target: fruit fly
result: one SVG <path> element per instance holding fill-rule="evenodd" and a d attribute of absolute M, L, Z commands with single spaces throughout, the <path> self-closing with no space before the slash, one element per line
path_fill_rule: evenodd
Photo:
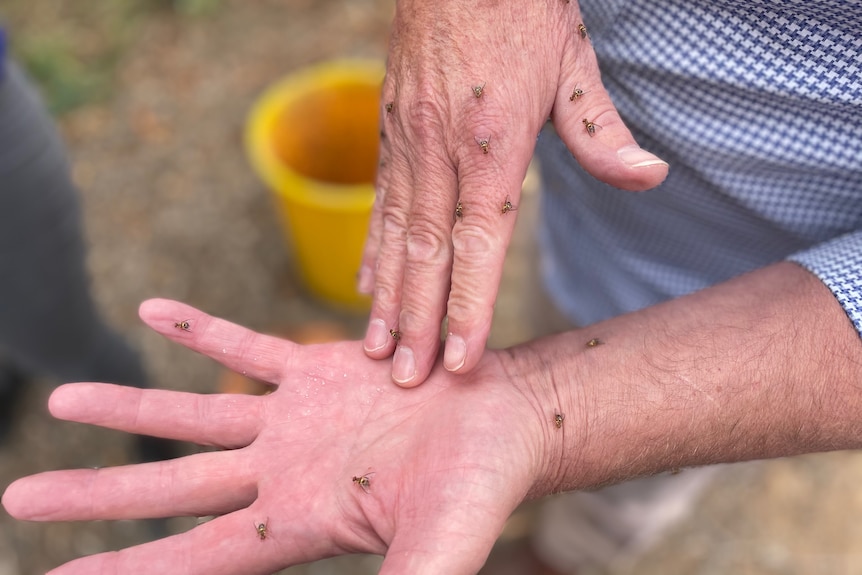
<path fill-rule="evenodd" d="M 352 481 L 357 485 L 362 488 L 364 492 L 368 493 L 370 488 L 370 479 L 375 473 L 368 473 L 361 476 L 353 476 Z"/>
<path fill-rule="evenodd" d="M 565 415 L 560 413 L 556 413 L 554 417 L 554 422 L 557 429 L 562 428 L 563 422 L 565 418 Z"/>
<path fill-rule="evenodd" d="M 517 210 L 517 207 L 513 205 L 508 196 L 505 201 L 502 205 L 501 209 L 501 213 L 504 214 L 508 213 L 509 211 L 513 211 Z"/>
<path fill-rule="evenodd" d="M 603 343 L 600 339 L 596 338 L 592 338 L 594 339 L 590 339 L 587 343 L 586 346 L 592 348 L 602 344 Z"/>
<path fill-rule="evenodd" d="M 482 97 L 481 96 L 483 95 L 484 91 L 485 83 L 483 83 L 483 84 L 471 87 L 474 95 L 477 99 Z"/>
<path fill-rule="evenodd" d="M 174 327 L 178 329 L 180 329 L 184 331 L 191 332 L 190 324 L 190 320 L 185 320 L 181 322 L 175 322 Z"/>
<path fill-rule="evenodd" d="M 385 104 L 385 109 L 387 113 L 391 113 L 394 107 L 394 102 L 389 102 Z"/>
<path fill-rule="evenodd" d="M 488 154 L 490 146 L 490 136 L 486 138 L 475 138 L 477 144 L 482 150 L 484 154 Z"/>
<path fill-rule="evenodd" d="M 579 24 L 578 25 L 578 30 L 582 39 L 586 39 L 588 36 L 588 34 L 586 26 L 582 23 L 581 23 Z"/>
<path fill-rule="evenodd" d="M 261 541 L 265 540 L 268 534 L 268 517 L 264 523 L 255 524 L 255 528 L 258 535 Z"/>
<path fill-rule="evenodd" d="M 392 337 L 396 342 L 400 340 L 402 335 L 400 331 L 392 329 L 390 329 L 389 332 Z"/>
<path fill-rule="evenodd" d="M 587 132 L 591 137 L 595 135 L 596 131 L 602 127 L 595 123 L 584 118 L 582 121 L 584 125 Z"/>
<path fill-rule="evenodd" d="M 455 210 L 455 217 L 459 220 L 463 218 L 463 206 L 461 200 L 458 200 Z"/>
<path fill-rule="evenodd" d="M 570 101 L 573 101 L 583 96 L 586 92 L 578 86 L 576 86 L 573 90 L 569 98 Z"/>

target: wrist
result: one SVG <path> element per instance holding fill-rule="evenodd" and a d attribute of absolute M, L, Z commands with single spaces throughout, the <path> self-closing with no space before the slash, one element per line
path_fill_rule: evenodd
<path fill-rule="evenodd" d="M 564 360 L 562 350 L 570 347 L 569 341 L 579 338 L 577 331 L 572 333 L 544 338 L 512 347 L 500 354 L 502 366 L 507 378 L 526 405 L 524 410 L 529 424 L 525 433 L 529 437 L 530 452 L 534 454 L 531 471 L 532 483 L 526 495 L 527 500 L 537 499 L 553 493 L 594 485 L 589 474 L 577 474 L 571 463 L 580 459 L 579 455 L 584 449 L 583 415 L 593 411 L 586 405 L 588 397 L 571 391 L 579 388 L 577 378 L 563 377 L 560 370 L 577 372 L 577 354 L 566 354 Z"/>
<path fill-rule="evenodd" d="M 546 413 L 558 407 L 565 416 L 560 433 L 539 433 L 543 455 L 534 490 L 539 494 L 597 486 L 683 467 L 858 447 L 862 444 L 858 421 L 862 413 L 862 395 L 857 384 L 862 378 L 862 346 L 854 329 L 828 290 L 816 278 L 793 264 L 781 263 L 697 293 L 561 335 L 534 341 L 518 350 L 533 368 L 521 376 L 538 388 L 534 393 L 537 411 Z M 586 343 L 595 337 L 603 343 L 592 347 Z"/>

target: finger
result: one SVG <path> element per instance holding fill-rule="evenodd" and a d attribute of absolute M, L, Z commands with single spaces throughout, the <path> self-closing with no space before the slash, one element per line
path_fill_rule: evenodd
<path fill-rule="evenodd" d="M 369 226 L 363 248 L 362 259 L 357 281 L 357 290 L 363 294 L 372 295 L 375 282 L 375 270 L 378 264 L 378 253 L 380 249 L 382 237 L 382 207 L 384 198 L 385 175 L 378 174 L 377 183 L 375 187 L 376 193 L 369 221 Z M 381 165 L 380 170 L 385 169 Z"/>
<path fill-rule="evenodd" d="M 540 121 L 525 118 L 519 125 L 514 122 L 490 124 L 485 130 L 493 134 L 490 140 L 488 153 L 474 142 L 464 141 L 462 159 L 459 166 L 461 215 L 453 229 L 453 262 L 450 293 L 447 307 L 448 325 L 444 356 L 444 368 L 463 374 L 474 367 L 481 357 L 489 334 L 506 251 L 513 233 L 522 184 L 531 158 Z"/>
<path fill-rule="evenodd" d="M 402 285 L 401 309 L 398 320 L 399 339 L 392 364 L 392 378 L 397 384 L 409 387 L 419 384 L 426 379 L 436 358 L 440 344 L 440 328 L 445 312 L 445 304 L 449 292 L 452 261 L 451 233 L 455 215 L 454 198 L 458 183 L 451 159 L 442 152 L 442 145 L 418 142 L 414 160 L 414 191 L 411 215 L 406 241 L 406 265 Z"/>
<path fill-rule="evenodd" d="M 279 338 L 260 334 L 236 324 L 206 314 L 188 305 L 165 299 L 152 299 L 142 303 L 139 310 L 140 318 L 153 329 L 166 337 L 215 360 L 229 368 L 251 378 L 274 384 L 280 383 L 297 347 L 295 343 Z"/>
<path fill-rule="evenodd" d="M 59 386 L 50 396 L 48 407 L 54 417 L 128 432 L 232 449 L 248 445 L 258 436 L 263 420 L 260 411 L 262 405 L 260 397 L 234 394 L 214 395 L 203 395 L 181 392 L 132 388 L 127 386 L 93 383 L 78 383 Z"/>
<path fill-rule="evenodd" d="M 381 167 L 378 185 L 378 195 L 372 216 L 374 224 L 375 259 L 369 261 L 369 267 L 374 279 L 372 303 L 363 348 L 368 356 L 377 359 L 389 357 L 395 349 L 396 341 L 392 334 L 397 334 L 403 269 L 404 237 L 411 185 L 410 171 L 406 163 L 404 134 L 395 118 L 405 104 L 400 91 L 400 80 L 397 68 L 401 52 L 401 45 L 398 27 L 394 25 L 390 37 L 387 71 L 381 95 L 382 108 L 381 121 L 386 137 L 381 139 L 381 160 L 386 164 Z"/>
<path fill-rule="evenodd" d="M 306 562 L 324 555 L 325 540 L 314 532 L 306 534 L 290 527 L 290 522 L 267 515 L 267 510 L 255 506 L 207 521 L 185 533 L 115 552 L 104 553 L 78 559 L 51 571 L 49 575 L 126 575 L 132 573 L 139 575 L 232 575 L 239 573 L 251 575 L 269 575 L 289 565 Z M 260 537 L 257 526 L 263 523 L 267 526 L 265 539 Z"/>
<path fill-rule="evenodd" d="M 400 313 L 405 293 L 404 277 L 408 254 L 407 249 L 408 230 L 411 224 L 413 202 L 417 193 L 415 185 L 419 178 L 416 172 L 416 158 L 421 157 L 425 149 L 441 149 L 442 136 L 439 131 L 440 122 L 435 122 L 435 128 L 424 127 L 420 136 L 412 132 L 412 125 L 422 120 L 428 107 L 410 94 L 399 92 L 395 85 L 391 112 L 387 113 L 387 136 L 389 151 L 386 169 L 386 185 L 381 212 L 381 241 L 375 273 L 374 294 L 368 329 L 364 342 L 364 349 L 369 356 L 378 359 L 390 356 L 394 351 L 401 336 Z M 444 196 L 445 190 L 435 190 L 436 197 Z M 435 201 L 432 197 L 424 199 L 430 202 Z"/>
<path fill-rule="evenodd" d="M 404 183 L 407 170 L 402 167 L 403 159 L 397 154 L 393 154 L 388 167 L 392 172 L 389 177 L 389 189 L 384 196 L 381 211 L 381 240 L 376 263 L 372 304 L 369 316 L 369 323 L 363 343 L 363 348 L 368 356 L 377 359 L 388 357 L 394 352 L 398 335 L 398 317 L 401 301 L 404 260 L 406 249 L 406 234 L 409 200 L 408 193 L 412 188 L 412 184 Z"/>
<path fill-rule="evenodd" d="M 166 461 L 110 468 L 57 471 L 46 472 L 16 480 L 5 490 L 2 501 L 7 511 L 15 518 L 34 521 L 104 520 L 155 518 L 177 516 L 203 516 L 226 513 L 248 505 L 256 498 L 257 490 L 254 476 L 244 474 L 244 466 L 238 465 L 237 452 L 209 452 Z"/>
<path fill-rule="evenodd" d="M 556 131 L 583 168 L 596 178 L 618 188 L 631 191 L 645 190 L 656 186 L 666 178 L 668 171 L 668 164 L 650 152 L 641 149 L 617 111 L 602 82 L 597 60 L 588 36 L 585 39 L 576 27 L 572 32 L 569 46 L 564 50 L 560 77 L 552 118 Z M 577 10 L 577 4 L 572 2 L 572 9 Z"/>
<path fill-rule="evenodd" d="M 384 81 L 382 92 L 381 110 L 379 114 L 380 124 L 379 162 L 375 188 L 376 195 L 369 221 L 369 226 L 363 250 L 362 262 L 358 276 L 358 292 L 372 295 L 375 281 L 375 270 L 377 269 L 378 257 L 382 239 L 382 208 L 384 201 L 385 191 L 389 185 L 389 165 L 391 153 L 390 148 L 390 135 L 387 131 L 386 122 L 386 116 L 391 113 L 394 102 L 387 97 L 392 91 L 390 78 L 388 74 Z"/>

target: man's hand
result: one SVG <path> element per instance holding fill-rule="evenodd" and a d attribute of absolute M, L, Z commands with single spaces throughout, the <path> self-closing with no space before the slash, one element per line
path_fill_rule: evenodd
<path fill-rule="evenodd" d="M 304 346 L 253 332 L 175 302 L 154 299 L 141 306 L 141 317 L 157 331 L 256 379 L 279 385 L 267 396 L 201 395 L 90 383 L 69 384 L 54 391 L 48 407 L 56 417 L 132 432 L 188 441 L 225 448 L 175 460 L 116 468 L 48 472 L 19 480 L 7 489 L 2 503 L 15 518 L 42 521 L 125 519 L 182 515 L 219 517 L 182 534 L 128 549 L 79 559 L 54 570 L 53 574 L 268 574 L 290 565 L 344 553 L 365 552 L 386 555 L 381 574 L 470 574 L 479 570 L 509 514 L 532 488 L 541 468 L 537 427 L 554 428 L 551 415 L 541 422 L 524 391 L 506 383 L 506 354 L 488 353 L 467 384 L 439 368 L 422 389 L 404 390 L 391 383 L 387 366 L 364 356 L 359 342 Z"/>
<path fill-rule="evenodd" d="M 372 293 L 374 301 L 364 347 L 370 357 L 382 359 L 393 354 L 392 377 L 400 385 L 413 387 L 426 379 L 437 356 L 442 318 L 449 316 L 444 359 L 445 369 L 464 374 L 480 363 L 488 335 L 504 257 L 513 230 L 522 183 L 540 130 L 550 116 L 558 133 L 585 168 L 597 178 L 626 190 L 644 190 L 659 184 L 667 174 L 667 163 L 639 148 L 620 119 L 602 84 L 587 28 L 582 23 L 577 2 L 564 0 L 481 2 L 399 0 L 397 7 L 381 104 L 382 137 L 378 190 L 360 276 L 360 290 Z"/>
<path fill-rule="evenodd" d="M 171 461 L 110 469 L 49 472 L 15 481 L 3 495 L 3 504 L 14 517 L 31 520 L 123 519 L 179 515 L 220 516 L 184 534 L 118 552 L 82 558 L 56 570 L 54 574 L 266 574 L 296 563 L 343 553 L 366 552 L 386 554 L 382 574 L 469 574 L 478 571 L 511 510 L 521 501 L 554 492 L 586 488 L 689 466 L 861 447 L 862 353 L 858 335 L 829 289 L 797 264 L 782 262 L 696 293 L 578 330 L 486 354 L 468 377 L 456 377 L 437 365 L 423 386 L 404 390 L 390 383 L 388 366 L 365 357 L 359 342 L 303 346 L 261 335 L 173 302 L 156 300 L 143 304 L 141 315 L 157 331 L 256 379 L 279 385 L 269 396 L 200 395 L 93 384 L 74 384 L 58 388 L 49 401 L 52 413 L 60 418 L 226 448 Z"/>

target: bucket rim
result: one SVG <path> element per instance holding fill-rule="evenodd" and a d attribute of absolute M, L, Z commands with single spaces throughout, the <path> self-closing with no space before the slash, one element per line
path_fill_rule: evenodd
<path fill-rule="evenodd" d="M 374 202 L 374 185 L 366 183 L 358 184 L 337 184 L 305 176 L 285 164 L 277 155 L 271 143 L 271 128 L 286 106 L 309 92 L 350 83 L 363 82 L 382 84 L 385 68 L 383 62 L 375 59 L 355 58 L 344 58 L 315 63 L 293 71 L 266 88 L 253 104 L 247 117 L 244 138 L 245 150 L 254 171 L 260 180 L 275 194 L 288 201 L 336 211 L 352 212 L 369 210 Z M 300 195 L 299 189 L 306 190 Z"/>

